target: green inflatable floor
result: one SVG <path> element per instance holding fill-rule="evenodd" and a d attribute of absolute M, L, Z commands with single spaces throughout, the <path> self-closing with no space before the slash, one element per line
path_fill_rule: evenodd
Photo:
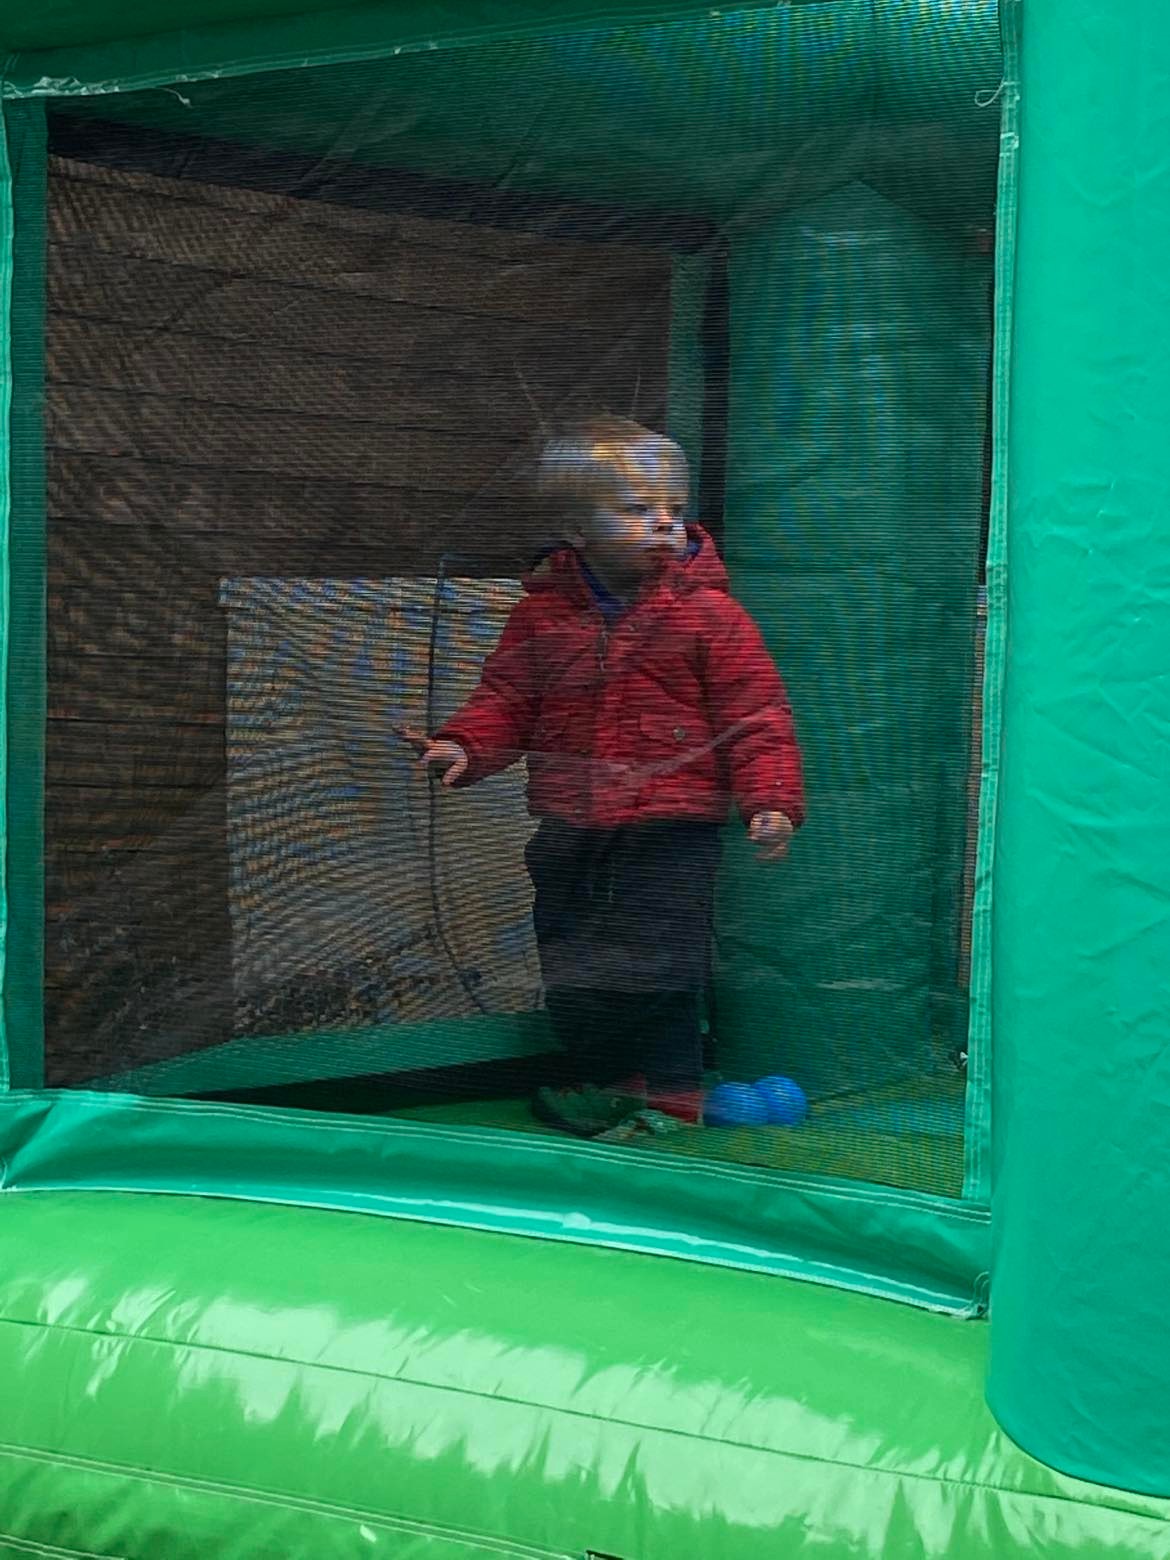
<path fill-rule="evenodd" d="M 957 1073 L 921 1080 L 918 1084 L 854 1095 L 815 1106 L 808 1121 L 799 1128 L 684 1128 L 663 1137 L 646 1136 L 636 1141 L 647 1151 L 699 1157 L 803 1174 L 834 1176 L 955 1197 L 962 1192 L 964 1079 Z M 534 1118 L 526 1100 L 488 1100 L 412 1107 L 396 1113 L 413 1120 L 541 1133 L 551 1131 Z"/>

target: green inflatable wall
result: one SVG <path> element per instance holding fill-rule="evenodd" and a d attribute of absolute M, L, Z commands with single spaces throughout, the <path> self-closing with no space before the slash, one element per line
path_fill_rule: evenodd
<path fill-rule="evenodd" d="M 1170 290 L 1164 256 L 1170 232 L 1170 180 L 1162 90 L 1170 57 L 1170 16 L 1159 7 L 1139 6 L 1126 26 L 1115 8 L 1085 0 L 1058 13 L 1040 5 L 1024 27 L 1020 213 L 1010 449 L 1011 517 L 1007 571 L 1011 646 L 1005 695 L 1003 787 L 995 878 L 996 1242 L 991 1402 L 1011 1433 L 1053 1464 L 1137 1490 L 1170 1490 L 1170 1368 L 1164 1301 L 1170 1286 L 1170 1258 L 1163 1235 L 1170 1182 L 1170 1064 L 1165 977 L 1170 938 L 1164 907 L 1170 887 L 1167 724 L 1165 519 L 1170 510 Z"/>

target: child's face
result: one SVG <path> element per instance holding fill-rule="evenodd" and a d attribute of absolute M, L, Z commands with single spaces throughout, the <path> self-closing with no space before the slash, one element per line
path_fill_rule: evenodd
<path fill-rule="evenodd" d="M 685 524 L 686 492 L 674 476 L 650 472 L 619 481 L 611 496 L 593 511 L 577 540 L 587 563 L 607 584 L 621 588 L 632 588 L 668 563 L 685 555 L 687 540 Z"/>

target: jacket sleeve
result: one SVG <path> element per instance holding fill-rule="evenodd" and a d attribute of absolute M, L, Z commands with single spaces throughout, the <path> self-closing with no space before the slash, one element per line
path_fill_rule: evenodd
<path fill-rule="evenodd" d="M 781 810 L 797 828 L 805 821 L 805 802 L 802 761 L 788 696 L 758 628 L 743 607 L 723 597 L 708 640 L 705 679 L 707 700 L 718 743 L 725 756 L 734 797 L 745 822 L 764 810 Z"/>
<path fill-rule="evenodd" d="M 441 726 L 436 737 L 458 742 L 468 754 L 469 768 L 457 785 L 469 785 L 509 766 L 522 757 L 529 745 L 539 701 L 539 677 L 530 598 L 524 598 L 513 608 L 498 643 L 484 663 L 479 684 L 465 705 Z"/>

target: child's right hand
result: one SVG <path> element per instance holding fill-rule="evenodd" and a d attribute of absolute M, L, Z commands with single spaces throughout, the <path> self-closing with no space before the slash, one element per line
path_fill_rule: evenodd
<path fill-rule="evenodd" d="M 452 787 L 466 772 L 469 765 L 468 755 L 461 745 L 451 740 L 427 738 L 423 733 L 411 728 L 403 728 L 401 733 L 414 749 L 425 769 L 439 771 L 443 787 Z"/>

